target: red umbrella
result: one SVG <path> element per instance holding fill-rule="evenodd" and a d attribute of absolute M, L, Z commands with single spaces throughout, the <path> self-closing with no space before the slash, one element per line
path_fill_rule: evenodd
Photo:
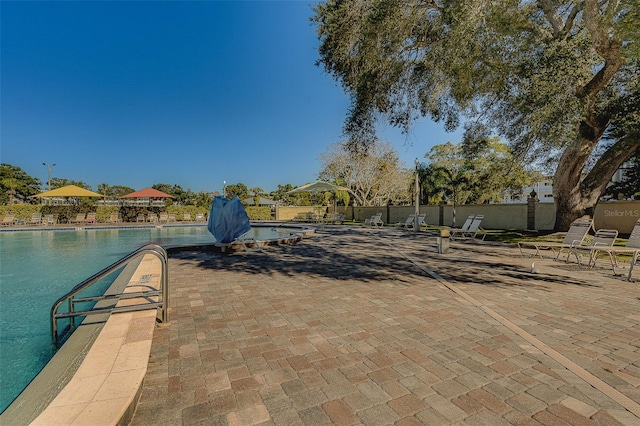
<path fill-rule="evenodd" d="M 120 198 L 174 198 L 173 196 L 153 188 L 146 188 L 123 196 Z"/>

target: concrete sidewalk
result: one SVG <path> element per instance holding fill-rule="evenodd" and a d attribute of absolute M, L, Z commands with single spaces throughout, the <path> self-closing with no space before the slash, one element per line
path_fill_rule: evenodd
<path fill-rule="evenodd" d="M 262 253 L 221 254 L 182 252 L 170 259 L 170 326 L 155 329 L 149 367 L 133 425 L 366 424 L 370 425 L 453 424 L 640 425 L 640 285 L 612 275 L 611 269 L 584 270 L 574 264 L 535 260 L 538 273 L 531 273 L 531 259 L 522 259 L 515 248 L 479 242 L 453 243 L 449 254 L 436 254 L 435 237 L 394 229 L 370 229 L 328 226 L 317 235 L 290 246 L 269 247 Z"/>

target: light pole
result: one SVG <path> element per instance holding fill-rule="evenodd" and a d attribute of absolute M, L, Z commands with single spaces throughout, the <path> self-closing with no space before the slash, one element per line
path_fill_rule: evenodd
<path fill-rule="evenodd" d="M 223 197 L 226 198 L 226 181 L 223 180 Z"/>
<path fill-rule="evenodd" d="M 419 175 L 418 173 L 419 161 L 417 158 L 414 160 L 415 168 L 415 205 L 414 228 L 414 232 L 419 232 L 419 205 L 420 201 L 419 188 Z"/>
<path fill-rule="evenodd" d="M 57 165 L 55 164 L 47 164 L 43 162 L 42 165 L 46 167 L 47 167 L 48 173 L 48 181 L 47 179 L 48 187 L 49 192 L 51 189 L 50 183 L 51 175 L 51 168 Z"/>

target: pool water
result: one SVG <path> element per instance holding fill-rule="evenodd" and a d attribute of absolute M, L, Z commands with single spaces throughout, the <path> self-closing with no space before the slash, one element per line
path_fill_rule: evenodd
<path fill-rule="evenodd" d="M 191 226 L 130 228 L 114 228 L 79 230 L 0 232 L 0 413 L 10 404 L 46 364 L 53 355 L 50 325 L 50 310 L 53 303 L 79 283 L 147 243 L 155 243 L 163 246 L 214 243 L 215 239 L 204 225 Z M 253 227 L 247 236 L 262 240 L 280 239 L 287 236 L 298 229 L 283 227 Z M 101 289 L 106 289 L 118 274 L 113 274 L 99 284 Z"/>
<path fill-rule="evenodd" d="M 4 410 L 50 359 L 53 354 L 50 327 L 50 310 L 53 303 L 77 284 L 138 248 L 150 242 L 165 244 L 211 243 L 216 241 L 204 226 L 134 229 L 117 229 L 64 231 L 0 232 L 0 412 Z M 106 288 L 115 278 L 113 274 L 102 286 Z"/>

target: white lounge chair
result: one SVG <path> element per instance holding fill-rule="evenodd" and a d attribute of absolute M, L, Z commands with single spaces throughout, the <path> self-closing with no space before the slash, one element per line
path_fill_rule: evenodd
<path fill-rule="evenodd" d="M 605 252 L 614 258 L 612 265 L 615 275 L 615 267 L 617 267 L 616 254 L 627 254 L 631 255 L 628 277 L 627 276 L 628 281 L 631 281 L 632 274 L 634 266 L 640 259 L 640 218 L 636 223 L 627 241 L 626 246 L 602 247 L 594 247 L 593 250 L 595 256 L 599 252 Z"/>
<path fill-rule="evenodd" d="M 10 213 L 6 213 L 2 220 L 2 221 L 0 224 L 3 226 L 10 226 L 16 224 L 17 220 L 14 215 Z"/>
<path fill-rule="evenodd" d="M 550 250 L 557 255 L 555 255 L 554 259 L 558 259 L 563 250 L 568 250 L 573 246 L 583 244 L 586 237 L 593 224 L 593 220 L 576 220 L 571 225 L 562 242 L 527 241 L 519 242 L 518 245 L 520 252 L 523 257 L 527 257 L 523 251 L 523 247 L 530 247 L 536 250 L 532 257 L 537 255 L 541 258 L 543 258 L 541 250 Z"/>
<path fill-rule="evenodd" d="M 458 237 L 465 239 L 468 237 L 472 238 L 476 238 L 479 231 L 484 231 L 480 225 L 483 220 L 484 215 L 475 215 L 472 220 L 469 226 L 466 230 L 462 228 L 459 229 L 455 228 L 450 230 L 450 238 L 454 239 Z M 481 239 L 484 240 L 486 233 L 483 234 Z"/>
<path fill-rule="evenodd" d="M 71 220 L 70 219 L 70 223 L 83 223 L 85 222 L 86 214 L 84 213 L 77 213 L 75 218 Z"/>
<path fill-rule="evenodd" d="M 413 226 L 413 225 L 415 221 L 415 214 L 410 214 L 406 219 L 405 221 L 400 221 L 395 224 L 394 225 L 394 226 L 399 227 L 403 227 L 408 228 L 409 226 Z"/>
<path fill-rule="evenodd" d="M 111 213 L 109 218 L 108 223 L 117 223 L 122 222 L 122 218 L 121 218 L 120 214 L 116 213 Z"/>
<path fill-rule="evenodd" d="M 26 224 L 33 225 L 41 225 L 43 224 L 42 213 L 40 212 L 36 212 L 34 213 L 33 213 L 30 220 L 26 222 L 28 223 Z"/>
<path fill-rule="evenodd" d="M 597 259 L 597 253 L 594 249 L 598 247 L 603 247 L 612 248 L 618 235 L 618 230 L 601 229 L 595 232 L 595 236 L 586 244 L 581 244 L 573 245 L 569 250 L 567 257 L 567 263 L 572 254 L 575 256 L 577 262 L 581 265 L 581 255 L 588 253 L 589 255 L 588 267 L 594 267 Z M 614 269 L 615 258 L 610 253 L 611 264 Z"/>
<path fill-rule="evenodd" d="M 464 232 L 468 231 L 469 228 L 475 217 L 475 215 L 469 215 L 463 224 L 461 228 L 451 228 L 450 231 L 460 232 Z"/>
<path fill-rule="evenodd" d="M 382 220 L 382 213 L 376 213 L 376 214 L 372 216 L 368 219 L 365 219 L 364 224 L 366 226 L 381 226 L 381 227 L 385 224 Z"/>

